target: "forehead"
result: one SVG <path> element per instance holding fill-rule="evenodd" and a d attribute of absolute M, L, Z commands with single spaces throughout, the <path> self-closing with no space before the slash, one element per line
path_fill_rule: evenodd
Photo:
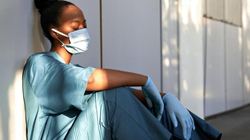
<path fill-rule="evenodd" d="M 59 19 L 58 20 L 62 22 L 69 21 L 77 18 L 80 19 L 85 20 L 84 14 L 83 13 L 77 6 L 73 5 L 69 5 L 69 6 L 63 8 L 62 13 Z"/>

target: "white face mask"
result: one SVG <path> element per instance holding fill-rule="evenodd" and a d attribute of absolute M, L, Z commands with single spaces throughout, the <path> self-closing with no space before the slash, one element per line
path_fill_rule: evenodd
<path fill-rule="evenodd" d="M 86 28 L 78 30 L 71 32 L 67 35 L 52 28 L 52 32 L 53 31 L 65 37 L 69 37 L 70 43 L 71 44 L 64 44 L 62 41 L 58 39 L 58 41 L 60 41 L 66 50 L 70 53 L 74 55 L 87 51 L 88 49 L 89 44 L 90 40 L 89 34 Z"/>

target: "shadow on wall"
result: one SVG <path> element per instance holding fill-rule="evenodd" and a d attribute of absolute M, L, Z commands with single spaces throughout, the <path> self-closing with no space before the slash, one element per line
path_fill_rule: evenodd
<path fill-rule="evenodd" d="M 11 38 L 11 34 L 5 30 L 2 29 L 7 28 L 9 23 L 11 23 L 11 15 L 4 14 L 7 13 L 11 13 L 11 9 L 6 7 L 10 7 L 11 5 L 7 2 L 4 6 L 0 5 L 0 13 L 1 19 L 5 19 L 3 20 L 1 20 L 1 24 L 0 28 L 2 33 L 0 37 L 1 45 L 1 49 L 0 62 L 1 66 L 0 73 L 1 73 L 0 77 L 1 81 L 0 88 L 0 113 L 0 139 L 3 140 L 8 139 L 8 133 L 9 127 L 8 123 L 9 115 L 8 94 L 8 89 L 9 83 L 13 82 L 10 80 L 13 79 L 14 76 L 9 76 L 13 72 L 8 68 L 12 68 L 11 67 L 5 59 L 12 55 L 8 53 L 5 52 L 10 51 L 12 51 L 12 49 L 7 45 L 11 45 L 9 40 L 6 39 Z M 8 60 L 10 64 L 11 62 L 12 64 L 12 60 Z"/>
<path fill-rule="evenodd" d="M 32 54 L 35 53 L 40 52 L 49 51 L 50 47 L 50 43 L 46 37 L 44 37 L 42 27 L 41 29 L 40 18 L 40 14 L 36 8 L 34 4 L 33 5 L 34 16 L 33 21 L 32 40 L 33 42 L 32 46 L 32 50 L 33 48 Z"/>
<path fill-rule="evenodd" d="M 5 20 L 10 23 L 17 20 L 21 21 L 17 26 L 17 24 L 13 27 L 15 31 L 8 34 L 10 36 L 2 36 L 3 40 L 7 40 L 5 44 L 12 45 L 7 49 L 6 54 L 1 55 L 1 59 L 5 61 L 1 61 L 1 65 L 6 65 L 3 70 L 1 70 L 3 78 L 3 83 L 0 87 L 1 91 L 0 106 L 0 140 L 26 140 L 25 116 L 22 89 L 22 77 L 23 67 L 26 60 L 29 56 L 33 54 L 38 52 L 42 52 L 49 49 L 49 47 L 43 47 L 48 46 L 49 42 L 45 38 L 42 33 L 39 20 L 40 16 L 34 5 L 34 1 L 32 0 L 20 3 L 21 8 L 16 10 L 22 13 L 22 17 L 18 17 L 18 19 L 12 19 L 13 17 L 7 11 L 5 16 L 12 17 Z M 18 40 L 16 42 L 10 41 L 12 39 Z M 3 5 L 9 7 L 12 5 Z M 21 48 L 16 49 L 18 45 Z M 19 15 L 18 14 L 14 16 L 14 18 Z M 19 40 L 15 38 L 19 36 Z M 7 26 L 7 23 L 3 24 Z M 17 3 L 16 1 L 12 3 Z M 27 7 L 32 6 L 34 7 Z"/>

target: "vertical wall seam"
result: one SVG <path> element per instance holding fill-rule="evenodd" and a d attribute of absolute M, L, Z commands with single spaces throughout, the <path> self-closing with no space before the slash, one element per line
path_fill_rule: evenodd
<path fill-rule="evenodd" d="M 224 76 L 225 91 L 225 109 L 227 110 L 228 109 L 227 104 L 227 65 L 226 61 L 227 63 L 226 58 L 226 23 L 224 23 L 224 74 L 225 78 Z M 224 8 L 223 15 L 224 20 L 225 18 L 225 0 L 223 2 L 223 10 Z"/>
<path fill-rule="evenodd" d="M 180 9 L 179 10 L 180 6 L 180 0 L 178 0 L 177 7 L 177 53 L 178 67 L 177 65 L 178 74 L 177 78 L 179 79 L 177 79 L 178 85 L 178 91 L 177 95 L 179 100 L 180 100 L 180 95 L 181 89 L 180 91 L 181 87 L 179 86 L 181 86 L 180 73 L 180 32 L 179 34 L 180 30 L 179 27 L 180 22 L 178 21 L 180 21 L 179 17 L 180 19 L 179 15 L 180 17 L 179 13 Z"/>
<path fill-rule="evenodd" d="M 163 23 L 162 14 L 162 0 L 160 0 L 160 9 L 159 7 L 160 11 L 160 65 L 161 63 L 160 68 L 160 73 L 161 79 L 160 77 L 161 86 L 160 84 L 161 88 L 161 92 L 163 92 L 163 55 L 162 54 L 163 50 L 162 52 L 163 47 L 163 43 L 162 42 L 163 38 L 162 31 L 162 21 Z"/>
<path fill-rule="evenodd" d="M 203 40 L 204 38 L 204 44 L 203 42 L 204 46 L 204 52 L 203 50 L 204 55 L 203 60 L 204 58 L 204 68 L 203 66 L 204 70 L 202 71 L 204 71 L 203 75 L 204 75 L 203 92 L 203 114 L 205 118 L 206 116 L 205 117 L 206 99 L 206 80 L 207 76 L 206 74 L 207 70 L 206 72 L 207 62 L 207 30 L 208 26 L 207 22 L 207 18 L 203 18 L 203 23 L 204 29 L 203 27 L 204 31 L 203 33 L 204 35 Z M 207 13 L 207 0 L 205 2 L 205 13 Z"/>
<path fill-rule="evenodd" d="M 99 11 L 100 9 L 100 64 L 101 66 L 99 67 L 103 68 L 103 40 L 102 36 L 103 38 L 102 33 L 102 0 L 100 0 L 99 5 L 100 3 Z"/>
<path fill-rule="evenodd" d="M 244 106 L 244 100 L 245 90 L 244 86 L 245 88 L 245 80 L 244 75 L 245 77 L 245 71 L 244 67 L 246 66 L 244 66 L 245 58 L 244 60 L 245 56 L 244 49 L 244 44 L 243 46 L 244 42 L 243 44 L 244 40 L 243 42 L 244 37 L 242 20 L 243 18 L 242 19 L 243 13 L 243 1 L 241 1 L 241 41 L 242 39 L 241 43 L 242 51 L 241 49 L 242 57 L 242 102 Z"/>

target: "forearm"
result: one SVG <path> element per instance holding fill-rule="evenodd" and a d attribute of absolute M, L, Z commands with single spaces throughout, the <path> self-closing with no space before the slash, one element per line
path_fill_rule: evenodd
<path fill-rule="evenodd" d="M 139 74 L 128 72 L 116 70 L 106 69 L 95 69 L 89 78 L 86 90 L 89 91 L 93 91 L 104 90 L 118 87 L 123 86 L 144 86 L 147 81 L 147 76 Z"/>

